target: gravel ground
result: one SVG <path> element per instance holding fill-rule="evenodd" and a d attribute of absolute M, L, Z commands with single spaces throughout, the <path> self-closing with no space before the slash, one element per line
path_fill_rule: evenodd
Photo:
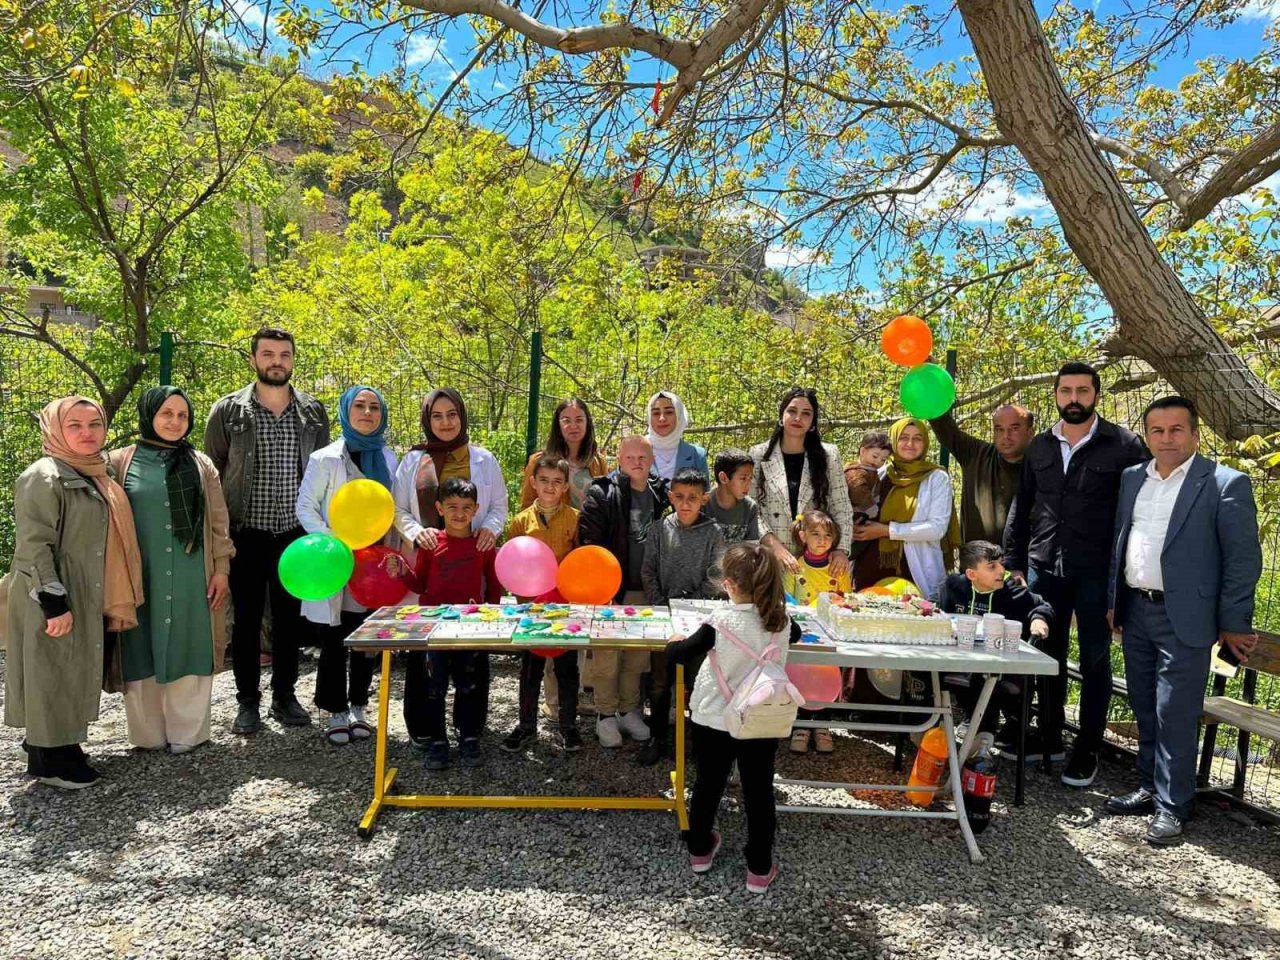
<path fill-rule="evenodd" d="M 229 734 L 235 706 L 231 675 L 214 682 L 214 742 L 186 757 L 135 753 L 127 745 L 122 701 L 108 696 L 88 749 L 107 780 L 91 790 L 68 795 L 26 779 L 17 730 L 0 731 L 0 957 L 324 958 L 738 958 L 978 957 L 1257 958 L 1280 957 L 1280 831 L 1219 808 L 1203 809 L 1183 846 L 1158 852 L 1141 843 L 1143 820 L 1100 817 L 1103 798 L 1134 786 L 1130 770 L 1108 764 L 1091 790 L 1076 793 L 1032 772 L 1025 808 L 996 804 L 996 820 L 980 840 L 988 861 L 970 866 L 953 823 L 781 814 L 777 847 L 781 876 L 763 899 L 744 891 L 744 819 L 732 791 L 721 812 L 725 846 L 713 871 L 697 879 L 689 872 L 672 816 L 654 813 L 385 810 L 372 841 L 357 840 L 354 829 L 371 791 L 372 743 L 330 748 L 316 728 L 285 731 L 272 721 L 253 739 Z M 484 766 L 433 776 L 446 790 L 516 792 L 660 790 L 664 774 L 633 766 L 634 744 L 607 755 L 591 739 L 577 759 L 561 759 L 544 740 L 524 758 L 502 755 L 495 745 L 514 717 L 515 671 L 496 657 L 493 705 Z M 889 755 L 882 746 L 840 737 L 833 760 L 784 758 L 779 768 L 800 777 L 862 781 L 893 777 Z M 429 779 L 405 741 L 398 700 L 393 705 L 391 757 L 401 768 L 401 791 L 425 789 Z M 309 692 L 314 661 L 305 661 L 300 689 Z M 1012 795 L 1012 772 L 1006 770 L 997 797 Z"/>

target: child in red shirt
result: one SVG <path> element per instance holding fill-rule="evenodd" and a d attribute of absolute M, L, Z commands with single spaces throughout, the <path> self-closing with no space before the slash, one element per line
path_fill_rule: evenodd
<path fill-rule="evenodd" d="M 454 723 L 459 735 L 458 755 L 463 765 L 474 766 L 481 761 L 479 737 L 487 690 L 478 680 L 477 666 L 486 653 L 475 651 L 432 651 L 411 654 L 405 682 L 405 716 L 413 741 L 426 748 L 425 767 L 433 771 L 448 767 L 449 753 L 445 719 L 445 702 L 451 677 L 455 688 Z M 477 488 L 470 481 L 455 477 L 444 482 L 436 508 L 444 521 L 444 534 L 434 551 L 419 550 L 414 572 L 404 578 L 407 585 L 419 593 L 421 605 L 498 603 L 503 592 L 495 572 L 496 550 L 478 551 L 471 524 L 477 509 Z"/>

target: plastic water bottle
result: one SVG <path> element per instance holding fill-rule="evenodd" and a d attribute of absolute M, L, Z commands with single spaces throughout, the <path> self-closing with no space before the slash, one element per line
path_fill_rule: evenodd
<path fill-rule="evenodd" d="M 973 832 L 977 834 L 985 830 L 990 821 L 990 808 L 997 784 L 996 765 L 989 751 L 989 743 L 984 739 L 977 752 L 964 763 L 961 779 L 967 817 Z"/>
<path fill-rule="evenodd" d="M 938 787 L 947 761 L 947 737 L 941 726 L 935 726 L 923 735 L 908 782 L 908 787 Z M 936 795 L 936 790 L 909 790 L 904 793 L 909 802 L 918 807 L 928 807 Z"/>

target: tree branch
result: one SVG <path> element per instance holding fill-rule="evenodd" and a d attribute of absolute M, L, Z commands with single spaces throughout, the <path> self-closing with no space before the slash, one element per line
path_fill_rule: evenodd
<path fill-rule="evenodd" d="M 1246 146 L 1225 161 L 1185 205 L 1179 204 L 1183 214 L 1174 222 L 1177 229 L 1185 230 L 1210 213 L 1222 200 L 1255 186 L 1268 176 L 1280 169 L 1280 120 L 1255 135 Z"/>

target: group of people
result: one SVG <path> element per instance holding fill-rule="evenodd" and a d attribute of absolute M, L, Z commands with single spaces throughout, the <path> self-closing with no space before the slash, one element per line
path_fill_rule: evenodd
<path fill-rule="evenodd" d="M 818 394 L 795 387 L 782 396 L 772 437 L 747 451 L 728 448 L 713 458 L 686 437 L 690 417 L 678 395 L 664 390 L 648 400 L 646 433 L 621 438 L 610 470 L 585 402 L 569 398 L 556 407 L 546 443 L 523 469 L 520 510 L 509 517 L 507 488 L 496 456 L 470 439 L 466 403 L 456 390 L 437 388 L 421 403 L 421 439 L 399 459 L 386 443 L 389 407 L 374 386 L 354 384 L 338 400 L 341 435 L 332 441 L 325 406 L 291 385 L 296 343 L 284 329 L 262 328 L 251 340 L 254 383 L 217 401 L 208 414 L 202 452 L 188 441 L 197 413 L 181 388 L 161 386 L 141 395 L 136 443 L 104 454 L 107 420 L 99 404 L 80 396 L 54 401 L 40 416 L 45 456 L 23 472 L 14 490 L 17 539 L 9 586 L 5 723 L 25 729 L 29 774 L 63 789 L 89 786 L 100 778 L 81 749 L 103 690 L 124 692 L 130 742 L 140 749 L 187 752 L 210 738 L 211 678 L 221 667 L 228 607 L 235 613 L 230 647 L 239 708 L 231 731 L 252 736 L 262 725 L 260 640 L 269 608 L 272 718 L 289 727 L 313 721 L 296 694 L 300 646 L 320 647 L 313 700 L 333 745 L 368 738 L 385 718 L 368 714 L 374 660 L 342 644 L 369 614 L 348 590 L 326 600 L 300 603 L 280 583 L 279 556 L 300 535 L 328 531 L 328 504 L 344 483 L 361 477 L 386 485 L 395 503 L 389 571 L 423 604 L 496 602 L 503 593 L 493 567 L 502 537 L 537 536 L 561 559 L 580 544 L 609 549 L 623 570 L 617 603 L 662 605 L 675 598 L 727 597 L 731 602 L 707 627 L 657 653 L 595 650 L 552 657 L 521 653 L 518 723 L 500 745 L 518 753 L 535 740 L 543 698 L 558 748 L 571 753 L 584 745 L 577 725 L 579 687 L 593 690 L 596 738 L 605 749 L 638 740 L 640 764 L 655 764 L 668 750 L 671 678 L 677 661 L 694 668 L 714 650 L 718 668 L 698 670 L 690 700 L 697 771 L 687 840 L 694 871 L 708 869 L 719 843 L 711 822 L 734 760 L 749 810 L 748 887 L 765 890 L 772 876 L 774 742 L 733 741 L 720 719 L 726 691 L 753 663 L 745 653 L 799 634 L 786 623 L 784 597 L 808 604 L 821 592 L 858 590 L 888 576 L 905 578 L 952 611 L 1015 615 L 1061 670 L 1040 688 L 1029 759 L 1062 759 L 1068 629 L 1076 621 L 1083 683 L 1078 732 L 1062 782 L 1087 787 L 1095 776 L 1111 685 L 1111 628 L 1122 630 L 1129 690 L 1140 729 L 1139 791 L 1109 803 L 1114 813 L 1156 813 L 1148 835 L 1156 843 L 1178 836 L 1193 799 L 1196 722 L 1214 641 L 1247 658 L 1260 552 L 1248 478 L 1199 456 L 1196 409 L 1179 396 L 1154 402 L 1143 417 L 1148 442 L 1098 416 L 1099 376 L 1082 362 L 1065 364 L 1054 383 L 1060 421 L 1036 436 L 1029 411 L 1009 404 L 994 411 L 992 442 L 969 436 L 947 414 L 929 424 L 908 416 L 863 438 L 851 463 L 822 438 Z M 430 770 L 452 762 L 445 703 L 452 680 L 457 761 L 479 762 L 490 684 L 488 654 L 432 651 L 408 656 L 404 696 L 405 725 Z M 963 482 L 957 513 L 949 472 L 929 457 L 930 429 L 960 463 Z M 790 748 L 832 752 L 830 731 L 796 730 Z M 995 737 L 998 750 L 1017 741 L 1008 721 Z"/>

